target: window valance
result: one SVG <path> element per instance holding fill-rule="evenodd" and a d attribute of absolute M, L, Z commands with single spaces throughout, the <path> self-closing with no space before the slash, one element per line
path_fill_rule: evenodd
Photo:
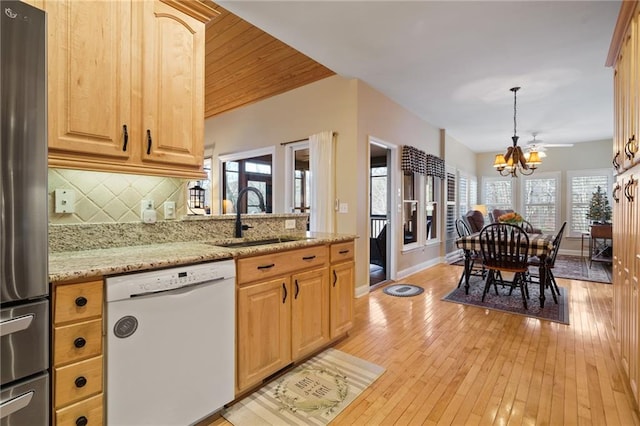
<path fill-rule="evenodd" d="M 425 152 L 414 147 L 405 145 L 402 151 L 402 171 L 417 173 L 438 177 L 444 180 L 445 174 L 445 161 L 435 155 L 427 154 Z"/>
<path fill-rule="evenodd" d="M 440 177 L 438 178 L 444 179 L 445 175 L 445 164 L 444 160 L 436 156 L 427 153 L 426 158 L 426 174 L 429 176 Z"/>
<path fill-rule="evenodd" d="M 425 174 L 427 162 L 426 161 L 427 156 L 425 152 L 418 149 L 414 147 L 404 145 L 402 152 L 402 163 L 401 167 L 403 171 Z"/>

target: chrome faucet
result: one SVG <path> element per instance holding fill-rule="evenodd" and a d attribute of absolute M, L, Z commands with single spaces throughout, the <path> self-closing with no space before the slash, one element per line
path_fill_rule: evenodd
<path fill-rule="evenodd" d="M 235 233 L 235 237 L 238 238 L 242 237 L 242 231 L 252 227 L 247 225 L 242 225 L 240 215 L 240 205 L 241 197 L 249 191 L 254 192 L 258 196 L 259 204 L 260 209 L 264 212 L 266 211 L 264 200 L 261 192 L 257 188 L 253 187 L 245 187 L 239 191 L 236 203 L 236 212 Z"/>

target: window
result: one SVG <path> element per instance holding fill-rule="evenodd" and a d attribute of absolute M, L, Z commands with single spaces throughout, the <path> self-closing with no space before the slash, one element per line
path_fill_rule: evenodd
<path fill-rule="evenodd" d="M 478 204 L 477 197 L 477 183 L 476 179 L 463 173 L 458 173 L 458 209 L 460 216 L 464 215 L 467 212 L 472 209 L 474 205 Z"/>
<path fill-rule="evenodd" d="M 606 194 L 612 204 L 611 195 L 611 190 L 613 183 L 613 178 L 612 171 L 608 169 L 591 169 L 593 170 L 567 171 L 568 213 L 568 236 L 578 237 L 584 232 L 589 232 L 589 221 L 587 215 L 591 198 L 599 185 Z"/>
<path fill-rule="evenodd" d="M 224 156 L 219 156 L 221 175 L 222 213 L 235 213 L 235 208 L 239 208 L 241 212 L 254 213 L 260 212 L 259 200 L 256 194 L 248 191 L 238 207 L 238 194 L 241 189 L 247 187 L 257 188 L 263 196 L 267 213 L 271 213 L 273 209 L 272 194 L 272 149 L 263 149 L 250 152 Z"/>
<path fill-rule="evenodd" d="M 406 172 L 403 175 L 403 222 L 404 244 L 406 245 L 418 242 L 418 235 L 417 231 L 418 223 L 418 203 L 416 187 L 416 173 Z"/>
<path fill-rule="evenodd" d="M 370 170 L 370 184 L 371 198 L 370 196 L 371 204 L 371 215 L 374 216 L 378 215 L 382 216 L 386 216 L 387 212 L 387 166 L 382 167 L 372 167 Z"/>
<path fill-rule="evenodd" d="M 515 209 L 514 204 L 514 193 L 515 189 L 512 178 L 501 178 L 483 177 L 483 202 L 487 207 L 487 211 L 491 213 L 493 209 Z"/>
<path fill-rule="evenodd" d="M 560 217 L 559 192 L 560 172 L 553 173 L 538 173 L 533 176 L 522 177 L 522 208 L 521 215 L 532 224 L 534 228 L 541 229 L 543 233 L 555 234 L 560 227 L 559 225 Z"/>
<path fill-rule="evenodd" d="M 309 160 L 309 147 L 301 149 L 294 149 L 294 155 L 295 159 L 294 163 L 293 180 L 293 212 L 298 213 L 304 213 L 310 211 L 310 200 L 311 190 L 310 188 L 311 176 Z"/>
<path fill-rule="evenodd" d="M 440 197 L 440 178 L 432 176 L 426 176 L 425 193 L 426 227 L 426 241 L 438 239 L 437 228 L 438 230 L 438 200 Z"/>
<path fill-rule="evenodd" d="M 446 223 L 445 225 L 446 241 L 445 247 L 446 253 L 459 252 L 455 244 L 455 240 L 457 236 L 455 229 L 455 221 L 457 217 L 456 194 L 456 174 L 454 169 L 447 167 L 446 178 Z"/>

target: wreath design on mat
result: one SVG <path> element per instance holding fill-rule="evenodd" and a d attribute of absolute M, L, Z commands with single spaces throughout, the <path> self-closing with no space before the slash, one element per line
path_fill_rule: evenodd
<path fill-rule="evenodd" d="M 331 414 L 337 406 L 345 400 L 349 391 L 349 387 L 346 376 L 339 371 L 327 368 L 307 367 L 281 380 L 274 389 L 274 397 L 281 405 L 280 410 L 295 413 L 299 411 L 312 415 L 319 413 Z M 323 383 L 332 382 L 335 386 L 334 390 Z"/>

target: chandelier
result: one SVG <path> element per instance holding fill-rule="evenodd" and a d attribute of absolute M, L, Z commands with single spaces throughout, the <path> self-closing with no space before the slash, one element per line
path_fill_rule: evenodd
<path fill-rule="evenodd" d="M 523 175 L 531 175 L 541 162 L 540 157 L 537 151 L 531 150 L 526 157 L 521 148 L 517 144 L 519 138 L 516 131 L 516 94 L 520 87 L 514 87 L 510 89 L 514 94 L 514 135 L 512 136 L 513 146 L 508 147 L 506 153 L 496 155 L 493 167 L 503 176 L 508 176 L 517 177 L 519 173 Z"/>

